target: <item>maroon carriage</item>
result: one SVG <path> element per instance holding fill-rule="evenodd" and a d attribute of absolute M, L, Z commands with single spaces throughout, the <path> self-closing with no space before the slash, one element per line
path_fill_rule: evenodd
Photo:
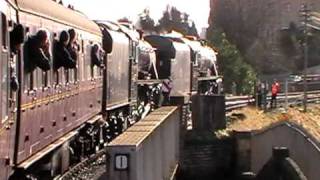
<path fill-rule="evenodd" d="M 25 30 L 26 39 L 18 59 L 19 65 L 19 76 L 21 87 L 19 91 L 17 125 L 15 147 L 13 162 L 19 169 L 27 169 L 40 159 L 48 155 L 52 157 L 44 163 L 54 163 L 57 159 L 61 158 L 61 154 L 68 154 L 68 150 L 63 150 L 67 153 L 60 153 L 62 146 L 69 143 L 70 139 L 77 134 L 77 131 L 72 131 L 78 128 L 86 122 L 97 120 L 100 116 L 102 97 L 102 76 L 101 67 L 96 66 L 93 62 L 93 56 L 101 51 L 93 52 L 94 46 L 101 46 L 102 38 L 101 32 L 98 26 L 93 22 L 87 19 L 83 14 L 64 7 L 53 1 L 47 0 L 35 3 L 31 0 L 17 0 L 18 15 L 16 17 L 23 26 Z M 56 46 L 61 40 L 62 32 L 68 33 L 68 39 L 65 43 L 74 43 L 74 53 L 72 58 L 74 62 L 73 67 L 65 65 L 66 57 L 61 57 L 56 54 L 68 52 L 67 44 L 62 46 L 59 53 Z M 37 58 L 44 54 L 48 62 L 50 68 L 45 68 Z M 53 175 L 57 171 L 65 171 L 68 167 L 68 160 L 66 158 L 65 167 L 58 166 L 58 168 L 52 170 Z M 64 62 L 59 66 L 51 66 L 58 61 Z M 44 39 L 39 38 L 42 31 L 46 34 Z M 76 32 L 71 37 L 71 31 Z M 45 42 L 46 46 L 40 44 Z M 46 7 L 50 7 L 50 12 Z"/>

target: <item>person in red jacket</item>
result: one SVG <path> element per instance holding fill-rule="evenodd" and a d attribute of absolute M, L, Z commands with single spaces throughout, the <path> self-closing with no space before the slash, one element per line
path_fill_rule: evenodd
<path fill-rule="evenodd" d="M 279 93 L 280 89 L 280 84 L 276 81 L 278 80 L 274 80 L 274 83 L 272 84 L 271 91 L 272 95 L 271 102 L 271 108 L 276 108 L 277 106 L 277 94 Z"/>

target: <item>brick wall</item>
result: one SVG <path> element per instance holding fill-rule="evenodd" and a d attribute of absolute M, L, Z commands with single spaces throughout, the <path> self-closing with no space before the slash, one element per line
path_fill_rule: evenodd
<path fill-rule="evenodd" d="M 180 167 L 177 179 L 180 180 L 201 180 L 212 179 L 212 177 L 222 180 L 226 179 L 233 174 L 232 167 L 233 162 L 234 158 L 233 149 L 233 139 L 225 139 L 223 140 L 219 139 L 215 139 L 211 134 L 212 139 L 203 136 L 199 136 L 195 137 L 195 134 L 188 132 L 186 136 L 186 139 L 184 148 L 181 152 L 180 161 Z"/>

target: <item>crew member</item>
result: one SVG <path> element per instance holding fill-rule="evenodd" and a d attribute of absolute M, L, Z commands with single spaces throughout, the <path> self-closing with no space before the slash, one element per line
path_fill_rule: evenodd
<path fill-rule="evenodd" d="M 279 93 L 280 89 L 280 84 L 276 81 L 278 80 L 274 80 L 274 84 L 273 82 L 271 90 L 272 94 L 271 103 L 271 108 L 276 108 L 277 106 L 277 94 Z"/>
<path fill-rule="evenodd" d="M 162 104 L 165 105 L 169 105 L 170 101 L 170 93 L 172 89 L 172 79 L 169 77 L 163 81 L 162 86 L 163 102 Z"/>

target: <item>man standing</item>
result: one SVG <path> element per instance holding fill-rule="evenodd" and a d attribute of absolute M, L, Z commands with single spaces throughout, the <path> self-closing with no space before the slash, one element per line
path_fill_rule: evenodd
<path fill-rule="evenodd" d="M 169 77 L 163 81 L 162 86 L 162 90 L 163 100 L 162 105 L 169 105 L 170 103 L 170 93 L 173 87 L 172 82 L 172 81 L 171 77 Z"/>
<path fill-rule="evenodd" d="M 276 109 L 277 105 L 277 94 L 279 93 L 280 89 L 280 84 L 276 81 L 278 80 L 274 80 L 274 84 L 273 82 L 271 89 L 272 94 L 271 103 L 271 108 L 275 107 Z"/>

